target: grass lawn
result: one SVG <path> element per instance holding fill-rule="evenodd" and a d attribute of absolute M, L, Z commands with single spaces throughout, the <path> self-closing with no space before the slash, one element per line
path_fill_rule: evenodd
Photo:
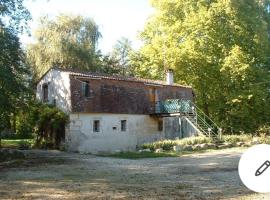
<path fill-rule="evenodd" d="M 179 157 L 185 155 L 200 153 L 204 153 L 216 151 L 224 151 L 232 149 L 245 149 L 245 147 L 231 147 L 233 148 L 221 149 L 212 149 L 188 151 L 175 152 L 173 151 L 166 151 L 161 153 L 149 152 L 126 152 L 102 154 L 98 154 L 97 156 L 108 157 L 120 158 L 125 159 L 138 159 L 149 158 L 168 157 Z"/>
<path fill-rule="evenodd" d="M 206 150 L 202 151 L 187 151 L 179 152 L 167 151 L 159 153 L 151 152 L 124 152 L 108 154 L 102 154 L 97 156 L 108 157 L 110 157 L 126 159 L 135 159 L 150 158 L 167 157 L 178 157 L 182 155 L 191 154 L 197 152 L 195 153 L 202 152 L 206 152 L 211 150 Z"/>
<path fill-rule="evenodd" d="M 1 142 L 1 147 L 4 148 L 19 148 L 24 145 L 29 145 L 30 147 L 33 143 L 34 145 L 34 139 L 13 139 L 15 140 L 11 139 L 2 139 Z"/>
<path fill-rule="evenodd" d="M 150 152 L 121 152 L 119 153 L 105 154 L 99 155 L 97 156 L 108 157 L 120 158 L 127 159 L 134 159 L 149 158 L 166 157 L 176 157 L 180 155 L 174 152 L 164 152 L 160 153 Z"/>

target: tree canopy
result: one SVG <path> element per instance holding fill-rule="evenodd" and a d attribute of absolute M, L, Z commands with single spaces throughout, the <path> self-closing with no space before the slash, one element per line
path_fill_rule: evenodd
<path fill-rule="evenodd" d="M 121 37 L 123 38 L 119 39 L 113 47 L 112 53 L 111 54 L 112 58 L 118 62 L 119 66 L 121 69 L 123 75 L 130 75 L 130 66 L 129 55 L 132 50 L 131 43 L 131 41 L 127 38 Z"/>
<path fill-rule="evenodd" d="M 0 131 L 4 129 L 8 125 L 9 121 L 9 116 L 11 112 L 14 112 L 15 107 L 19 104 L 21 100 L 20 98 L 22 93 L 25 91 L 27 78 L 26 78 L 28 70 L 24 64 L 24 54 L 20 44 L 18 35 L 24 31 L 27 27 L 27 22 L 30 18 L 30 14 L 24 6 L 22 0 L 0 0 L 0 42 L 1 46 L 0 51 L 0 114 Z"/>
<path fill-rule="evenodd" d="M 28 59 L 33 69 L 34 74 L 36 78 L 40 77 L 46 71 L 53 66 L 56 66 L 64 68 L 75 68 L 85 70 L 90 70 L 95 71 L 97 67 L 98 57 L 96 48 L 98 40 L 101 36 L 101 35 L 96 24 L 92 19 L 80 16 L 66 15 L 62 14 L 57 16 L 55 20 L 52 20 L 45 16 L 40 19 L 39 28 L 35 31 L 34 35 L 36 42 L 27 46 L 27 51 Z"/>
<path fill-rule="evenodd" d="M 208 114 L 213 117 L 228 130 L 233 127 L 235 131 L 252 131 L 262 124 L 269 122 L 270 99 L 269 88 L 269 57 L 270 50 L 269 35 L 270 17 L 268 0 L 251 0 L 245 1 L 223 0 L 192 0 L 188 1 L 182 0 L 152 0 L 152 4 L 156 11 L 153 17 L 149 19 L 141 35 L 144 45 L 134 57 L 132 61 L 137 68 L 136 71 L 140 74 L 157 78 L 161 78 L 165 69 L 170 68 L 175 69 L 175 77 L 178 82 L 192 85 L 196 94 L 196 101 L 204 110 Z M 264 82 L 266 84 L 257 84 Z"/>

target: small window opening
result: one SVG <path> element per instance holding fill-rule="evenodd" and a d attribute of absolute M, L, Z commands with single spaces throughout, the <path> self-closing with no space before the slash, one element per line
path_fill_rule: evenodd
<path fill-rule="evenodd" d="M 127 129 L 127 120 L 121 120 L 121 131 L 126 131 Z"/>
<path fill-rule="evenodd" d="M 43 84 L 42 88 L 43 94 L 43 102 L 48 102 L 48 84 Z"/>
<path fill-rule="evenodd" d="M 89 93 L 90 88 L 89 85 L 89 81 L 83 81 L 82 84 L 82 90 L 84 97 L 89 97 L 90 95 L 90 91 Z"/>
<path fill-rule="evenodd" d="M 158 131 L 163 131 L 163 121 L 158 121 Z"/>
<path fill-rule="evenodd" d="M 94 120 L 93 125 L 93 131 L 96 132 L 100 132 L 100 120 Z"/>

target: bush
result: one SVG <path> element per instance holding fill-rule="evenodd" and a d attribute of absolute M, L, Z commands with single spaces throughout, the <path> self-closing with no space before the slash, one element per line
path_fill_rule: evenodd
<path fill-rule="evenodd" d="M 156 141 L 157 142 L 143 144 L 141 147 L 144 149 L 151 149 L 149 150 L 154 151 L 157 149 L 161 148 L 166 151 L 170 151 L 173 150 L 173 146 L 178 145 L 182 146 L 191 145 L 201 144 L 210 143 L 215 143 L 216 141 L 212 138 L 211 138 L 204 136 L 201 136 L 197 137 L 192 137 L 174 140 L 170 140 Z M 220 141 L 217 142 L 222 143 L 230 143 L 234 145 L 232 146 L 237 146 L 236 143 L 241 142 L 251 145 L 260 143 L 261 144 L 270 144 L 270 137 L 265 134 L 261 134 L 260 137 L 254 137 L 250 134 L 242 134 L 240 135 L 223 135 Z"/>
<path fill-rule="evenodd" d="M 68 116 L 64 112 L 57 108 L 49 105 L 40 105 L 37 110 L 37 118 L 35 130 L 37 146 L 41 146 L 43 148 L 55 148 L 59 147 L 61 141 L 60 140 L 62 134 L 63 136 L 63 132 L 65 129 L 65 125 L 68 121 Z"/>
<path fill-rule="evenodd" d="M 223 135 L 221 141 L 222 142 L 226 142 L 230 143 L 235 144 L 238 142 L 248 142 L 252 141 L 252 135 L 250 134 L 243 134 L 239 135 Z"/>
<path fill-rule="evenodd" d="M 187 145 L 192 145 L 206 143 L 212 143 L 213 141 L 213 139 L 205 136 L 200 136 L 196 137 L 192 137 L 181 139 L 174 140 L 170 140 L 156 141 L 157 142 L 143 144 L 141 147 L 144 149 L 149 149 L 152 151 L 156 150 L 157 149 L 161 148 L 166 151 L 169 151 L 173 149 L 173 146 L 180 145 L 182 146 Z"/>
<path fill-rule="evenodd" d="M 33 125 L 27 121 L 27 118 L 23 118 L 21 115 L 20 117 L 18 117 L 16 125 L 16 134 L 17 138 L 15 139 L 32 139 L 33 137 Z"/>
<path fill-rule="evenodd" d="M 180 140 L 178 140 L 178 144 L 181 145 L 193 145 L 207 143 L 212 143 L 214 142 L 213 138 L 208 137 L 204 136 L 197 136 L 199 137 L 194 137 L 184 138 Z"/>
<path fill-rule="evenodd" d="M 256 130 L 256 134 L 260 136 L 263 135 L 270 135 L 270 125 L 266 124 L 264 125 L 259 127 L 257 131 Z"/>
<path fill-rule="evenodd" d="M 0 134 L 1 138 L 4 139 L 16 139 L 16 134 L 10 130 L 3 130 Z"/>

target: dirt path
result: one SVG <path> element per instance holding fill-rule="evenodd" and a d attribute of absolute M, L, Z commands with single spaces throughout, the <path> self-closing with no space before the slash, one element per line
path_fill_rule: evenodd
<path fill-rule="evenodd" d="M 196 154 L 175 158 L 158 158 L 134 160 L 110 158 L 98 157 L 90 155 L 71 154 L 55 151 L 27 151 L 27 160 L 21 163 L 17 163 L 10 167 L 0 166 L 0 199 L 4 200 L 9 199 L 197 199 L 270 199 L 270 194 L 259 195 L 250 191 L 243 186 L 238 176 L 237 169 L 239 158 L 243 150 L 237 149 L 229 149 L 231 150 L 215 151 L 210 153 Z"/>

